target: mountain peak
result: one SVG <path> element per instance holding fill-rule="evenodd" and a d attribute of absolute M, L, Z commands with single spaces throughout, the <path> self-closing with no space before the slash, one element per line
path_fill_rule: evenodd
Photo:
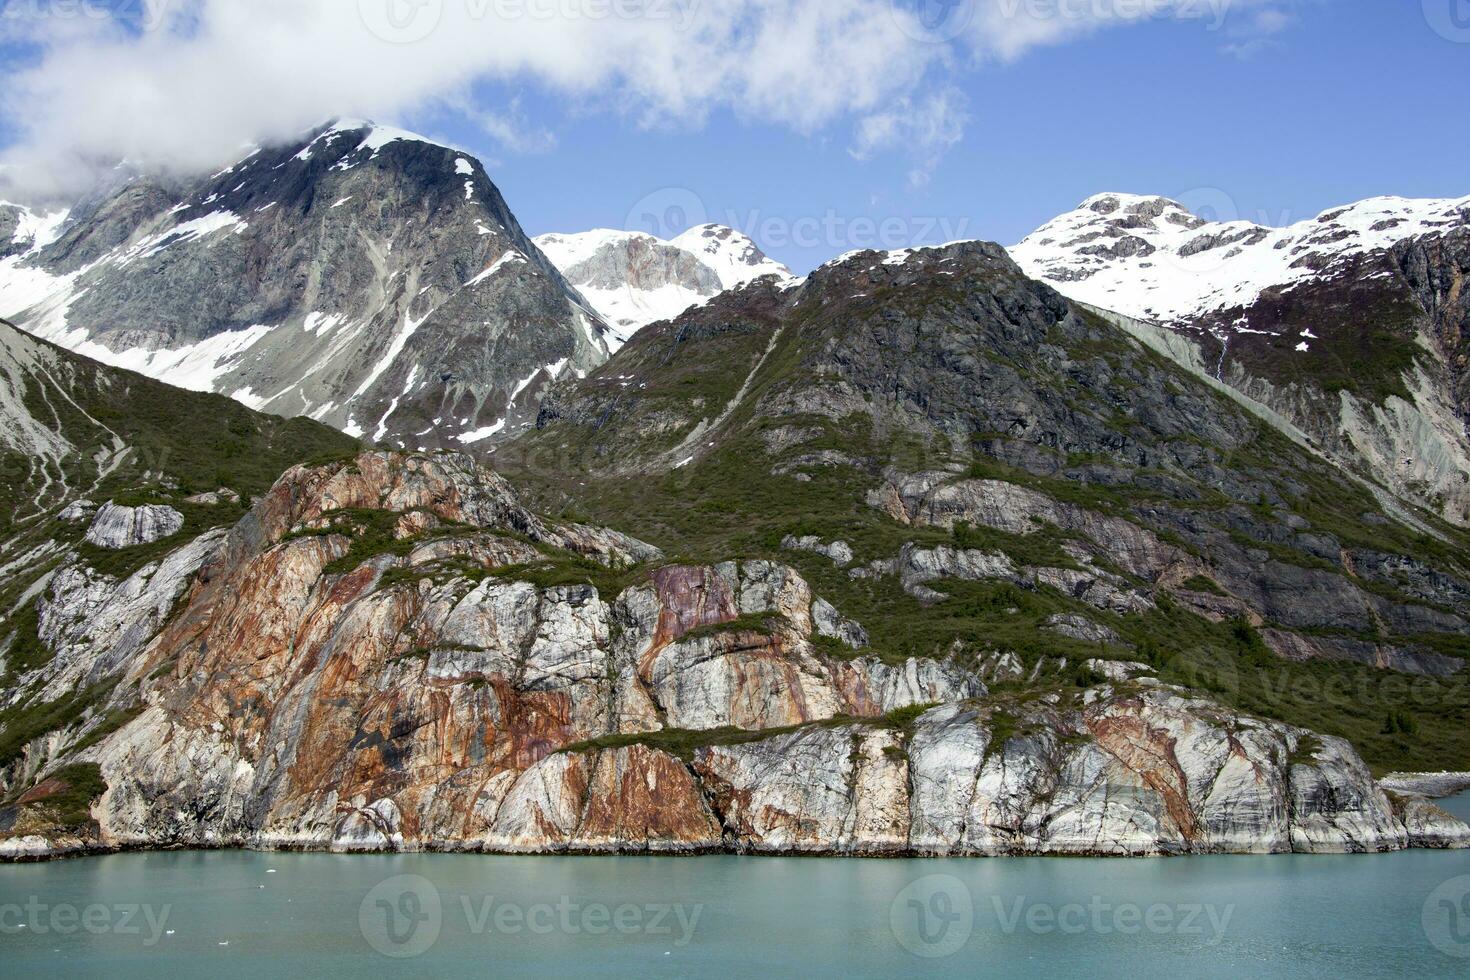
<path fill-rule="evenodd" d="M 0 209 L 0 313 L 24 328 L 88 356 L 188 388 L 227 394 L 257 410 L 310 417 L 350 433 L 407 448 L 432 448 L 508 437 L 532 420 L 541 390 L 563 371 L 588 371 L 606 359 L 602 325 L 525 234 L 494 183 L 471 155 L 394 127 L 348 117 L 333 121 L 286 144 L 256 147 L 220 172 L 183 181 L 131 180 L 78 205 L 60 236 L 23 211 Z"/>
<path fill-rule="evenodd" d="M 704 224 L 689 229 L 669 241 L 644 232 L 597 229 L 579 233 L 550 233 L 535 238 L 536 244 L 619 335 L 609 345 L 616 348 L 649 323 L 667 320 L 724 292 L 770 274 L 789 280 L 792 274 L 785 266 L 768 258 L 748 236 L 724 225 Z"/>
<path fill-rule="evenodd" d="M 1288 286 L 1316 277 L 1342 261 L 1422 235 L 1470 224 L 1470 198 L 1438 200 L 1379 197 L 1328 210 L 1315 218 L 1278 228 L 1241 218 L 1227 196 L 1206 203 L 1218 213 L 1212 218 L 1201 217 L 1167 197 L 1105 192 L 1088 198 L 1073 211 L 1059 215 L 1010 250 L 1029 275 L 1049 282 L 1071 298 L 1141 319 L 1176 325 L 1205 314 L 1248 306 L 1267 288 Z"/>

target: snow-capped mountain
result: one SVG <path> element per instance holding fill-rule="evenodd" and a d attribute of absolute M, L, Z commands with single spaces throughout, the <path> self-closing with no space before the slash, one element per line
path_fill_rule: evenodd
<path fill-rule="evenodd" d="M 722 225 L 709 224 L 694 227 L 669 241 L 648 234 L 601 229 L 575 234 L 546 234 L 534 241 L 613 329 L 617 336 L 608 340 L 615 349 L 648 323 L 670 319 L 724 291 L 767 275 L 790 278 L 790 269 L 764 255 L 749 237 Z"/>
<path fill-rule="evenodd" d="M 1330 210 L 1314 219 L 1279 228 L 1243 221 L 1211 222 L 1195 216 L 1180 204 L 1164 198 L 1113 193 L 1091 197 L 1078 208 L 1049 222 L 1008 251 L 1030 275 L 1049 283 L 1072 299 L 1166 325 L 1193 325 L 1203 316 L 1252 306 L 1267 289 L 1281 290 L 1343 271 L 1356 257 L 1425 235 L 1470 225 L 1470 197 L 1454 200 L 1416 200 L 1383 196 Z"/>
<path fill-rule="evenodd" d="M 1208 222 L 1168 198 L 1101 194 L 1053 220 L 1009 250 L 1023 270 L 1073 299 L 1173 333 L 1168 348 L 1292 421 L 1333 457 L 1395 493 L 1459 524 L 1470 523 L 1470 300 L 1460 285 L 1470 270 L 1470 198 L 1425 201 L 1384 196 L 1329 210 L 1314 219 L 1279 228 L 1242 221 Z"/>
<path fill-rule="evenodd" d="M 468 154 L 417 135 L 360 120 L 342 120 L 315 131 L 293 145 L 256 148 L 217 174 L 183 182 L 120 172 L 117 184 L 59 216 L 37 216 L 13 205 L 0 212 L 0 239 L 10 243 L 0 260 L 0 313 L 36 335 L 110 364 L 126 367 L 182 387 L 228 394 L 254 408 L 284 416 L 306 415 L 355 435 L 410 448 L 491 444 L 534 420 L 540 391 L 562 373 L 589 370 L 606 360 L 605 325 L 528 238 L 480 163 Z"/>

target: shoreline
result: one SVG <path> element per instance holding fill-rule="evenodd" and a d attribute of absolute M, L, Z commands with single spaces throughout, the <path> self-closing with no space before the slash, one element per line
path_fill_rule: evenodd
<path fill-rule="evenodd" d="M 46 863 L 133 854 L 204 853 L 225 852 L 291 855 L 328 855 L 342 857 L 385 857 L 419 855 L 479 857 L 559 858 L 608 857 L 688 859 L 721 856 L 749 858 L 791 858 L 872 861 L 898 860 L 935 861 L 960 859 L 980 861 L 1025 858 L 1152 861 L 1206 857 L 1238 857 L 1242 858 L 1374 856 L 1421 851 L 1454 851 L 1470 849 L 1470 837 L 1453 842 L 1336 850 L 1279 849 L 1275 850 L 1199 849 L 1144 851 L 1127 853 L 1100 851 L 924 851 L 908 849 L 843 851 L 828 849 L 795 849 L 787 850 L 697 846 L 661 849 L 575 848 L 554 849 L 495 849 L 438 844 L 398 849 L 341 848 L 304 846 L 254 846 L 246 844 L 114 845 L 84 843 L 45 853 L 0 854 L 0 866 Z"/>

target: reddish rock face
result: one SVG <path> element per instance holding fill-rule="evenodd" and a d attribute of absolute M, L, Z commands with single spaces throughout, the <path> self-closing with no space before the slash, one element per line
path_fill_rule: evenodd
<path fill-rule="evenodd" d="M 701 567 L 675 566 L 660 569 L 653 574 L 652 583 L 661 608 L 657 631 L 651 649 L 659 648 L 682 637 L 687 633 L 700 627 L 721 624 L 735 620 L 738 616 L 732 585 L 713 569 Z"/>
<path fill-rule="evenodd" d="M 1346 743 L 1233 715 L 1216 705 L 1119 679 L 1066 703 L 1030 700 L 1002 727 L 980 678 L 954 661 L 829 657 L 816 637 L 860 647 L 864 631 L 819 598 L 792 568 L 762 560 L 657 568 L 615 597 L 585 585 L 539 587 L 506 570 L 569 551 L 617 566 L 652 551 L 612 531 L 549 524 L 523 510 L 503 482 L 460 458 L 367 454 L 348 466 L 293 470 L 222 543 L 168 627 L 130 662 L 126 681 L 142 685 L 147 710 L 90 752 L 110 788 L 95 808 L 103 844 L 580 852 L 688 852 L 710 850 L 855 854 L 1145 853 L 1247 850 L 1376 850 L 1427 840 L 1446 847 L 1470 838 L 1470 829 L 1421 807 L 1393 807 Z M 380 554 L 335 529 L 342 512 L 386 511 Z"/>

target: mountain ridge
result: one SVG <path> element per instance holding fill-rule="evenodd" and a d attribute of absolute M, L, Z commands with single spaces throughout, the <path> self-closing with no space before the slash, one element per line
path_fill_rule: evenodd
<path fill-rule="evenodd" d="M 355 451 L 290 467 L 259 499 L 218 511 L 235 520 L 186 527 L 193 508 L 220 508 L 223 497 L 160 481 L 47 524 L 53 563 L 18 576 L 3 646 L 8 681 L 0 708 L 0 860 L 152 847 L 234 846 L 359 851 L 901 855 L 1336 853 L 1470 846 L 1470 829 L 1415 794 L 1386 791 L 1374 771 L 1463 767 L 1470 731 L 1470 579 L 1463 531 L 1435 523 L 1442 540 L 1396 521 L 1349 477 L 1189 370 L 1025 273 L 999 245 L 967 242 L 942 248 L 849 255 L 797 283 L 763 277 L 645 330 L 587 378 L 564 377 L 542 399 L 535 430 L 498 449 L 493 471 L 466 452 Z"/>
<path fill-rule="evenodd" d="M 129 174 L 118 188 L 78 207 L 52 240 L 0 261 L 0 309 L 34 332 L 84 353 L 197 389 L 214 390 L 283 415 L 307 414 L 349 432 L 404 445 L 468 445 L 512 432 L 531 418 L 538 390 L 561 370 L 585 371 L 605 360 L 604 325 L 528 238 L 481 165 L 468 155 L 407 132 L 344 119 L 283 147 L 258 147 L 212 177 L 176 182 Z"/>

